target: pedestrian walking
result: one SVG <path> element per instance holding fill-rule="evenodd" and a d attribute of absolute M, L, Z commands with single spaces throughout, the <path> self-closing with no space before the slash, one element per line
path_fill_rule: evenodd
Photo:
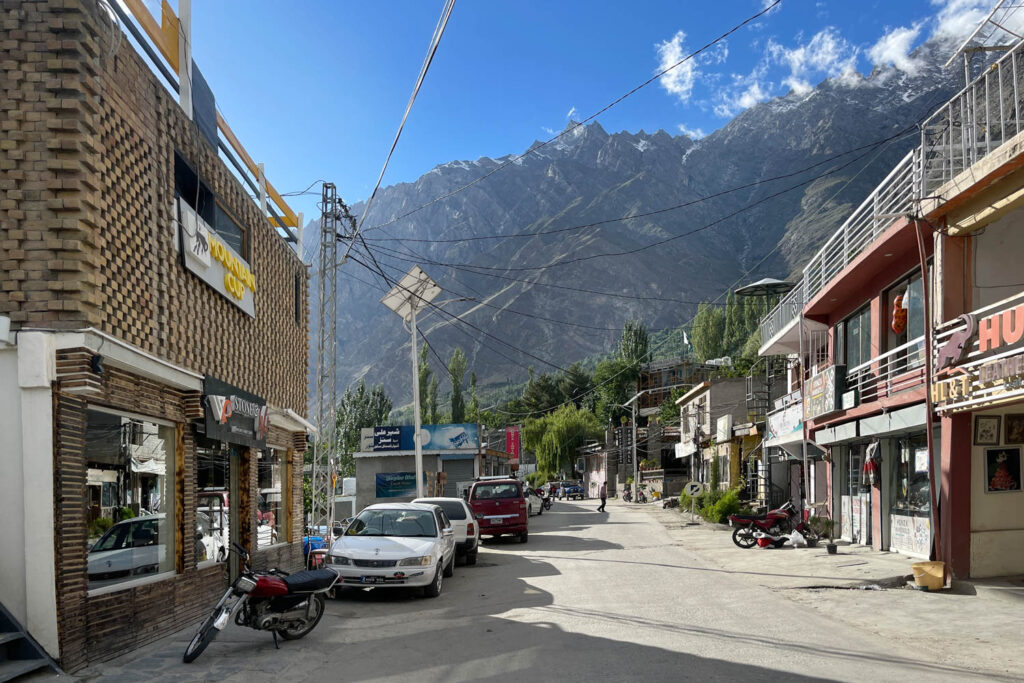
<path fill-rule="evenodd" d="M 600 512 L 604 512 L 606 504 L 607 496 L 607 482 L 605 481 L 600 487 L 599 492 L 599 496 L 601 500 L 601 505 L 596 509 Z"/>

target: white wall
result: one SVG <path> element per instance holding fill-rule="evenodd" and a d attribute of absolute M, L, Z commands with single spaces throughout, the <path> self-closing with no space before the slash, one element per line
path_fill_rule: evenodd
<path fill-rule="evenodd" d="M 984 231 L 972 240 L 975 253 L 971 266 L 968 270 L 972 275 L 973 292 L 972 309 L 976 309 L 999 301 L 1020 292 L 1021 286 L 1020 256 L 1024 251 L 1024 210 L 1016 210 L 985 227 Z"/>
<path fill-rule="evenodd" d="M 1024 491 L 987 493 L 986 455 L 986 446 L 973 446 L 971 456 L 971 576 L 979 578 L 1024 573 Z M 1012 407 L 980 413 L 986 415 L 1001 415 L 1000 438 L 1005 436 L 1005 414 L 1010 413 L 1024 413 L 1024 406 L 1018 404 Z M 1012 444 L 1007 447 L 1020 447 L 1024 452 L 1024 444 Z"/>
<path fill-rule="evenodd" d="M 4 548 L 0 562 L 3 579 L 0 583 L 0 598 L 32 636 L 54 657 L 60 657 L 56 617 L 54 529 L 54 474 L 53 413 L 51 385 L 55 378 L 55 338 L 52 334 L 34 332 L 17 334 L 17 348 L 0 350 L 0 434 L 3 438 L 0 459 L 4 474 L 0 479 L 0 491 L 4 494 L 0 504 L 4 522 L 0 527 L 0 547 Z"/>

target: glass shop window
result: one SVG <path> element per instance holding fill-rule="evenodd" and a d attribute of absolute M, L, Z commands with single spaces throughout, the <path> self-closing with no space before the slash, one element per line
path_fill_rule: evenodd
<path fill-rule="evenodd" d="M 231 546 L 230 511 L 231 459 L 228 445 L 198 436 L 196 445 L 197 457 L 196 481 L 197 485 L 196 504 L 195 556 L 197 565 L 226 561 Z"/>
<path fill-rule="evenodd" d="M 257 548 L 263 548 L 285 540 L 285 520 L 287 512 L 287 483 L 284 478 L 284 463 L 286 451 L 269 448 L 259 451 L 258 457 Z"/>
<path fill-rule="evenodd" d="M 905 278 L 888 289 L 885 296 L 886 306 L 886 350 L 890 351 L 900 349 L 894 359 L 899 369 L 903 367 L 916 367 L 923 363 L 923 340 L 907 348 L 900 348 L 924 335 L 924 308 L 922 279 L 919 272 Z"/>
<path fill-rule="evenodd" d="M 930 514 L 930 500 L 928 450 L 926 438 L 924 434 L 913 437 L 898 440 L 896 457 L 892 458 L 893 466 L 892 474 L 893 486 L 892 511 L 897 513 L 924 516 Z"/>
<path fill-rule="evenodd" d="M 837 325 L 837 338 L 841 338 L 841 344 L 836 357 L 837 364 L 845 363 L 848 371 L 871 360 L 872 356 L 871 347 L 871 322 L 870 305 L 864 307 Z"/>
<path fill-rule="evenodd" d="M 88 410 L 85 440 L 88 536 L 90 549 L 87 556 L 88 589 L 92 590 L 154 574 L 173 571 L 175 566 L 174 517 L 174 479 L 175 427 L 98 410 Z"/>

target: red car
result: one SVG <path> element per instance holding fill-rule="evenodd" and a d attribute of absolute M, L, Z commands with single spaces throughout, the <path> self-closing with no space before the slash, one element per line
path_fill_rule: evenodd
<path fill-rule="evenodd" d="M 477 480 L 473 484 L 469 491 L 467 500 L 480 526 L 480 534 L 496 537 L 507 534 L 518 536 L 521 543 L 526 543 L 528 539 L 528 513 L 527 504 L 523 494 L 521 482 L 514 478 Z"/>

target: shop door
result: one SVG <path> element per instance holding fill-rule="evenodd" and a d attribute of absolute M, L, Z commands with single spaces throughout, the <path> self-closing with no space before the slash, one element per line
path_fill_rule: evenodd
<path fill-rule="evenodd" d="M 865 530 L 864 517 L 865 507 L 870 511 L 870 498 L 865 506 L 861 491 L 861 484 L 863 473 L 864 445 L 855 445 L 846 448 L 846 458 L 844 459 L 843 480 L 841 487 L 841 534 L 844 539 L 854 543 L 862 543 Z M 870 524 L 866 524 L 866 528 L 870 528 Z"/>
<path fill-rule="evenodd" d="M 474 462 L 472 458 L 458 460 L 447 460 L 443 461 L 443 470 L 447 475 L 444 487 L 444 497 L 458 497 L 458 484 L 461 482 L 470 482 L 474 479 L 473 472 L 473 468 Z"/>

